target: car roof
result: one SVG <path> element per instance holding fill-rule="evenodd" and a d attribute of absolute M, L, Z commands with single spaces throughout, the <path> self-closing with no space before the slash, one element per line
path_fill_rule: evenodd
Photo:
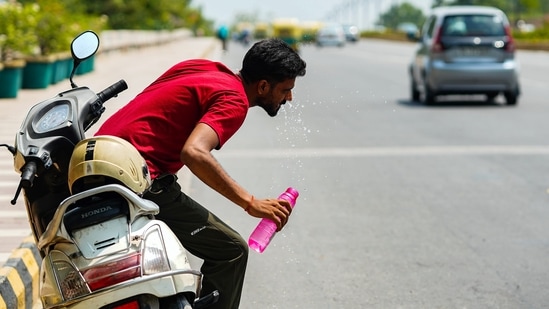
<path fill-rule="evenodd" d="M 484 6 L 477 6 L 471 5 L 469 6 L 449 6 L 437 7 L 432 10 L 432 13 L 437 15 L 458 14 L 504 14 L 500 9 L 494 7 Z"/>

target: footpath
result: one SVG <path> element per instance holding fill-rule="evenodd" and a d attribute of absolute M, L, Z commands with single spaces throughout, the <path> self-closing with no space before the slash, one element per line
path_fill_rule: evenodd
<path fill-rule="evenodd" d="M 214 37 L 194 37 L 186 30 L 174 32 L 142 32 L 122 31 L 102 33 L 99 52 L 96 56 L 93 71 L 83 75 L 75 75 L 74 82 L 80 86 L 87 86 L 97 93 L 122 78 L 128 83 L 128 89 L 106 103 L 106 111 L 102 118 L 103 120 L 131 99 L 168 68 L 180 61 L 193 58 L 204 58 L 219 60 L 222 54 L 221 45 Z M 31 308 L 41 308 L 38 293 L 39 268 L 41 259 L 32 236 L 27 218 L 23 195 L 19 197 L 16 205 L 10 204 L 18 184 L 19 176 L 13 169 L 13 156 L 3 146 L 0 150 L 0 267 L 0 309 Z M 15 99 L 0 99 L 0 144 L 13 145 L 16 133 L 28 110 L 35 104 L 70 88 L 70 82 L 66 79 L 44 89 L 21 89 Z M 100 125 L 96 124 L 88 133 L 90 137 Z"/>

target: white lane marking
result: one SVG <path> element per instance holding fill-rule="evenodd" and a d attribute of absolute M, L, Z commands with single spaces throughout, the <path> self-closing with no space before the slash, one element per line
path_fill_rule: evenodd
<path fill-rule="evenodd" d="M 277 149 L 245 149 L 220 151 L 216 156 L 227 158 L 268 158 L 291 157 L 370 157 L 411 156 L 431 156 L 454 155 L 549 155 L 549 146 L 539 145 L 489 145 L 487 146 L 441 146 L 385 147 L 337 148 L 299 148 Z"/>
<path fill-rule="evenodd" d="M 31 232 L 29 227 L 26 229 L 0 229 L 0 239 L 2 238 L 15 237 L 19 237 L 23 238 L 29 236 Z"/>
<path fill-rule="evenodd" d="M 3 210 L 5 211 L 0 210 L 0 218 L 25 218 L 27 217 L 27 213 L 23 210 L 13 210 L 15 211 Z"/>
<path fill-rule="evenodd" d="M 10 253 L 0 253 L 0 266 L 1 266 L 8 260 L 11 255 L 11 251 Z"/>

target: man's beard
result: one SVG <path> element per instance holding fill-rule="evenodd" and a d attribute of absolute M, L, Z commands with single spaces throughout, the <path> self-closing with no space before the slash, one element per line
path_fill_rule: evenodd
<path fill-rule="evenodd" d="M 281 102 L 277 105 L 275 106 L 272 104 L 268 104 L 268 98 L 259 98 L 261 99 L 257 99 L 256 105 L 260 106 L 261 107 L 266 111 L 269 116 L 274 117 L 276 116 L 282 105 L 286 103 L 286 101 L 285 100 Z"/>

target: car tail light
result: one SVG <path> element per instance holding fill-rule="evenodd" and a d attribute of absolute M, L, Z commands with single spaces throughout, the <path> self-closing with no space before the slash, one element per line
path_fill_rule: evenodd
<path fill-rule="evenodd" d="M 507 25 L 505 27 L 505 33 L 508 38 L 508 40 L 506 44 L 505 49 L 508 52 L 514 52 L 516 48 L 514 40 L 512 36 L 512 32 L 510 27 L 511 26 Z"/>
<path fill-rule="evenodd" d="M 109 286 L 128 280 L 141 276 L 141 253 L 136 253 L 117 260 L 95 266 L 82 271 L 82 274 L 88 284 L 91 291 L 94 291 Z"/>
<path fill-rule="evenodd" d="M 444 47 L 442 43 L 442 31 L 441 27 L 438 27 L 435 32 L 433 43 L 431 49 L 432 52 L 435 53 L 439 53 L 444 51 Z"/>

